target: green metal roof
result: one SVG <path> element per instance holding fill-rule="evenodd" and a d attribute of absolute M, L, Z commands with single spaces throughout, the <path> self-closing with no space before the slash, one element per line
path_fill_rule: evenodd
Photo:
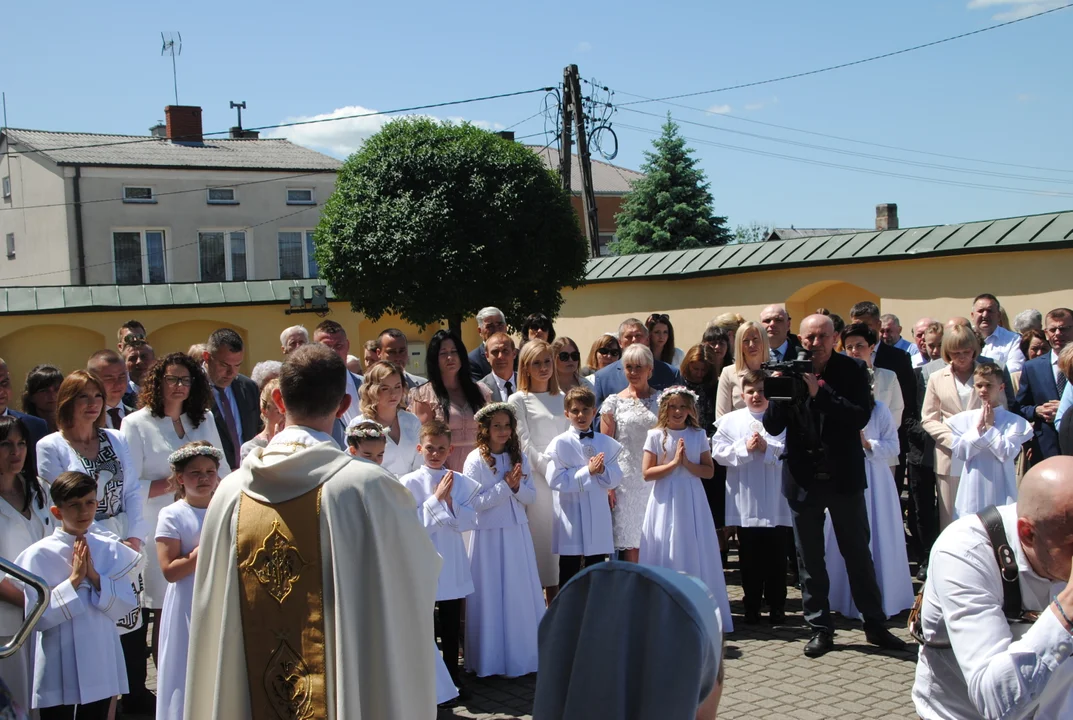
<path fill-rule="evenodd" d="M 644 279 L 679 279 L 818 265 L 833 265 L 1007 251 L 1073 248 L 1073 211 L 987 221 L 883 231 L 872 231 L 636 255 L 603 257 L 588 261 L 586 283 L 595 283 Z M 53 286 L 0 288 L 0 314 L 17 314 L 99 310 L 108 308 L 242 305 L 289 301 L 291 286 L 304 285 L 306 299 L 312 297 L 312 285 L 325 284 L 324 280 L 268 280 L 243 282 L 105 286 Z M 328 299 L 336 299 L 329 287 Z"/>

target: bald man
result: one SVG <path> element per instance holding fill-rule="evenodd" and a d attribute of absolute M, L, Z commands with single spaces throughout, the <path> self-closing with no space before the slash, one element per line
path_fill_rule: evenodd
<path fill-rule="evenodd" d="M 914 343 L 918 351 L 912 358 L 912 362 L 914 369 L 922 366 L 926 364 L 932 359 L 929 353 L 925 338 L 926 333 L 929 326 L 936 322 L 933 318 L 927 317 L 921 317 L 914 325 L 913 329 Z"/>
<path fill-rule="evenodd" d="M 1017 608 L 1004 608 L 1004 583 L 992 541 L 980 516 L 968 515 L 947 526 L 936 542 L 921 606 L 921 624 L 925 645 L 921 648 L 912 695 L 918 715 L 925 720 L 963 718 L 1073 718 L 1073 622 L 1073 562 L 1073 457 L 1060 456 L 1041 461 L 1023 477 L 1017 502 L 997 508 L 997 534 L 1011 554 L 1020 596 Z M 1006 619 L 1011 609 L 1016 616 L 1023 610 L 1027 615 L 1015 621 Z"/>
<path fill-rule="evenodd" d="M 769 359 L 775 362 L 796 358 L 797 353 L 801 346 L 798 337 L 789 331 L 791 318 L 783 305 L 774 304 L 764 308 L 760 314 L 760 322 L 764 326 L 769 347 Z"/>

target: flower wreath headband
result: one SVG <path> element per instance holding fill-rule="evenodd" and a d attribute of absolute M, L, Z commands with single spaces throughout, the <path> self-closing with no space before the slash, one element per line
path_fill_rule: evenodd
<path fill-rule="evenodd" d="M 168 462 L 173 468 L 177 465 L 183 462 L 199 456 L 212 457 L 219 463 L 223 460 L 224 455 L 222 451 L 214 447 L 205 445 L 185 445 L 168 456 Z"/>
<path fill-rule="evenodd" d="M 388 432 L 385 427 L 374 421 L 365 421 L 348 428 L 346 435 L 348 440 L 352 439 L 360 441 L 363 440 L 377 440 L 386 439 Z"/>
<path fill-rule="evenodd" d="M 664 400 L 676 395 L 683 395 L 692 398 L 694 404 L 699 403 L 699 397 L 697 393 L 684 386 L 679 385 L 666 388 L 659 396 L 659 403 L 662 404 Z"/>
<path fill-rule="evenodd" d="M 474 415 L 475 421 L 479 423 L 484 419 L 498 412 L 507 412 L 513 419 L 517 419 L 513 405 L 503 402 L 493 402 L 487 404 L 478 410 Z"/>

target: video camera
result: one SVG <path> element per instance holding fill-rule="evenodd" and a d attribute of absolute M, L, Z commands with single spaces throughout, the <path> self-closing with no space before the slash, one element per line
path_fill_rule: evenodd
<path fill-rule="evenodd" d="M 795 359 L 764 363 L 760 366 L 768 373 L 781 373 L 778 377 L 767 377 L 764 382 L 764 394 L 767 399 L 794 402 L 802 402 L 808 398 L 808 388 L 802 377 L 805 373 L 813 373 L 813 365 L 811 359 L 811 353 L 803 348 L 799 348 Z"/>

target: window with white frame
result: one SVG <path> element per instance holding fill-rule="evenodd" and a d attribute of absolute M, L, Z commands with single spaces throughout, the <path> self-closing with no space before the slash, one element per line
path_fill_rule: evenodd
<path fill-rule="evenodd" d="M 236 192 L 234 188 L 229 188 L 216 187 L 207 189 L 207 200 L 208 204 L 220 204 L 235 205 L 239 204 L 237 198 Z"/>
<path fill-rule="evenodd" d="M 278 235 L 278 250 L 280 279 L 317 278 L 320 271 L 314 256 L 313 229 L 280 231 Z"/>
<path fill-rule="evenodd" d="M 313 190 L 309 188 L 304 188 L 300 189 L 287 189 L 287 197 L 286 201 L 288 205 L 310 205 L 315 204 L 313 194 Z"/>
<path fill-rule="evenodd" d="M 11 190 L 11 180 L 10 176 L 4 176 L 2 179 L 2 197 L 5 199 L 11 198 L 12 191 Z"/>
<path fill-rule="evenodd" d="M 128 203 L 157 203 L 152 187 L 138 186 L 125 186 L 123 189 L 123 202 Z"/>
<path fill-rule="evenodd" d="M 217 230 L 198 232 L 200 279 L 205 282 L 241 281 L 248 280 L 247 249 L 247 233 L 243 230 Z"/>
<path fill-rule="evenodd" d="M 16 257 L 15 248 L 15 233 L 7 233 L 6 236 L 6 253 L 8 259 L 13 259 Z"/>
<path fill-rule="evenodd" d="M 144 230 L 131 230 L 113 231 L 113 254 L 116 285 L 132 284 L 160 284 L 166 282 L 165 247 L 165 234 L 163 230 L 148 229 Z"/>

